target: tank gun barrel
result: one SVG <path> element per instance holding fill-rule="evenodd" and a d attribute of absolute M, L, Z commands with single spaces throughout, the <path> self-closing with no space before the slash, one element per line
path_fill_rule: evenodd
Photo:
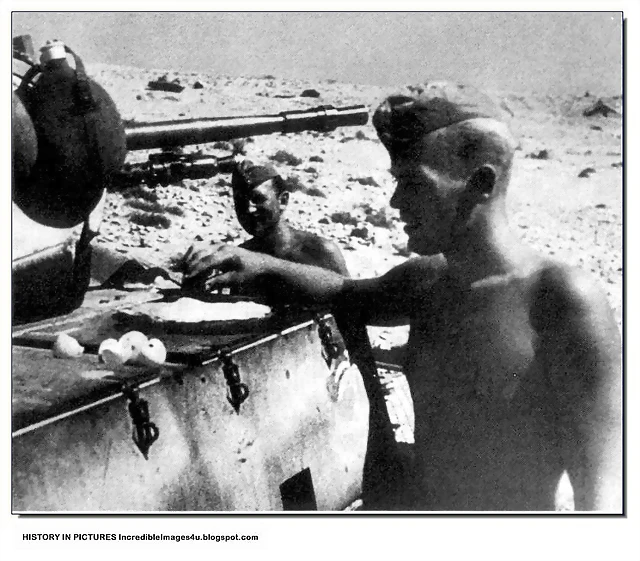
<path fill-rule="evenodd" d="M 358 126 L 366 124 L 368 120 L 368 108 L 362 104 L 344 107 L 322 106 L 306 110 L 285 111 L 274 115 L 245 116 L 216 118 L 190 119 L 135 124 L 125 127 L 126 146 L 129 151 L 165 148 L 230 140 L 240 138 L 277 133 L 294 133 L 310 130 L 329 132 L 340 126 Z"/>

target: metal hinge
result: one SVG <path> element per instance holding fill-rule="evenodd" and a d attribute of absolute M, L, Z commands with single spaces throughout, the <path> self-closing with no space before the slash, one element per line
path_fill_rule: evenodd
<path fill-rule="evenodd" d="M 315 314 L 314 319 L 318 325 L 318 334 L 323 347 L 323 357 L 328 367 L 329 365 L 342 354 L 338 341 L 334 338 L 332 330 L 327 319 L 319 314 Z"/>
<path fill-rule="evenodd" d="M 233 361 L 230 352 L 223 350 L 220 354 L 220 359 L 222 363 L 222 368 L 227 384 L 227 399 L 234 409 L 237 414 L 239 414 L 240 405 L 246 400 L 249 394 L 249 389 L 247 385 L 241 382 L 239 370 L 238 366 Z"/>
<path fill-rule="evenodd" d="M 148 404 L 147 401 L 139 397 L 137 388 L 125 381 L 122 381 L 122 393 L 129 401 L 128 410 L 133 423 L 133 432 L 132 439 L 146 460 L 148 460 L 148 452 L 152 444 L 158 439 L 160 431 L 156 425 L 150 421 Z"/>

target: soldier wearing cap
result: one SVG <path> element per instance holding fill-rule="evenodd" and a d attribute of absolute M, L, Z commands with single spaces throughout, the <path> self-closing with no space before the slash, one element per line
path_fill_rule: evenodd
<path fill-rule="evenodd" d="M 563 472 L 569 474 L 577 510 L 622 512 L 622 397 L 620 333 L 603 290 L 587 274 L 539 254 L 524 244 L 510 227 L 506 199 L 516 144 L 496 105 L 486 96 L 469 87 L 438 83 L 427 84 L 387 98 L 375 113 L 373 123 L 391 158 L 391 172 L 397 183 L 391 202 L 405 223 L 410 249 L 419 254 L 379 278 L 356 280 L 343 278 L 316 268 L 292 264 L 222 245 L 193 253 L 187 267 L 191 277 L 204 279 L 214 267 L 226 272 L 208 282 L 210 287 L 233 284 L 266 274 L 314 302 L 332 302 L 347 309 L 352 317 L 371 324 L 410 322 L 404 370 L 411 389 L 415 413 L 415 465 L 391 509 L 429 511 L 554 511 L 557 486 Z"/>
<path fill-rule="evenodd" d="M 312 233 L 293 228 L 283 217 L 289 201 L 289 194 L 284 180 L 271 165 L 256 165 L 252 161 L 244 159 L 237 164 L 232 175 L 232 186 L 235 209 L 239 223 L 252 238 L 241 244 L 243 248 L 299 263 L 314 265 L 328 269 L 340 274 L 348 274 L 345 261 L 337 245 Z"/>

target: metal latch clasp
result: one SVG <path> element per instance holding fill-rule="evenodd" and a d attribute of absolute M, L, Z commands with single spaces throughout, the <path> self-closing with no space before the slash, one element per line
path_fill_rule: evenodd
<path fill-rule="evenodd" d="M 123 381 L 123 395 L 129 400 L 128 411 L 133 423 L 133 432 L 132 439 L 146 460 L 148 460 L 148 452 L 152 444 L 158 439 L 160 431 L 156 425 L 150 421 L 148 404 L 146 400 L 140 398 L 135 387 Z"/>
<path fill-rule="evenodd" d="M 228 386 L 227 391 L 227 399 L 234 409 L 237 414 L 239 414 L 240 405 L 246 400 L 249 394 L 249 389 L 247 385 L 241 382 L 241 380 L 238 366 L 233 361 L 229 352 L 221 352 L 220 359 L 222 363 L 222 369 Z"/>
<path fill-rule="evenodd" d="M 328 323 L 327 319 L 323 317 L 319 314 L 315 314 L 314 318 L 318 326 L 318 334 L 324 350 L 323 356 L 328 366 L 330 366 L 332 362 L 340 356 L 341 350 L 337 340 L 334 338 L 332 330 Z"/>

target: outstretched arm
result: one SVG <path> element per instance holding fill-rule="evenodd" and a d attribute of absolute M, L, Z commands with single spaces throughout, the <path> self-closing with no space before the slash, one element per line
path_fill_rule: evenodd
<path fill-rule="evenodd" d="M 575 506 L 577 510 L 593 510 L 622 513 L 622 391 L 620 334 L 605 295 L 602 290 L 583 274 L 554 266 L 543 271 L 535 291 L 531 317 L 533 326 L 540 336 L 538 351 L 546 367 L 545 372 L 556 408 L 558 427 L 563 457 L 574 491 Z"/>
<path fill-rule="evenodd" d="M 286 301 L 294 294 L 296 299 L 301 299 L 310 304 L 331 304 L 341 291 L 346 280 L 344 276 L 324 268 L 292 262 L 261 253 L 253 252 L 233 245 L 220 244 L 200 247 L 191 246 L 183 258 L 184 276 L 184 283 L 203 286 L 207 291 L 229 287 L 241 289 L 258 282 L 269 287 L 272 293 Z"/>
<path fill-rule="evenodd" d="M 385 323 L 405 323 L 416 305 L 423 307 L 429 304 L 426 295 L 442 267 L 442 262 L 438 260 L 421 259 L 411 260 L 393 269 L 382 277 L 356 280 L 323 268 L 283 260 L 265 254 L 252 252 L 235 246 L 222 244 L 190 248 L 184 257 L 184 283 L 204 286 L 207 291 L 229 287 L 242 289 L 255 283 L 267 286 L 278 299 L 284 302 L 296 301 L 308 305 L 343 306 L 360 321 L 370 324 Z"/>

